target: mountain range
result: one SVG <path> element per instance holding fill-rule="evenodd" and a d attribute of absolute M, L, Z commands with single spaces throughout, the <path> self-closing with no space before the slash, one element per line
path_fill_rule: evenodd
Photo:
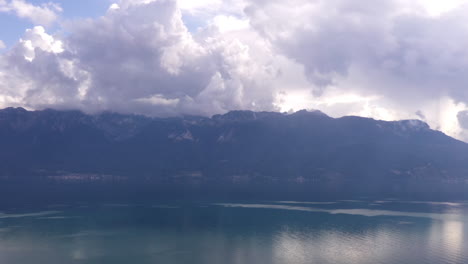
<path fill-rule="evenodd" d="M 333 118 L 319 111 L 300 111 L 293 113 L 234 111 L 212 117 L 186 116 L 166 118 L 158 118 L 107 112 L 94 115 L 90 115 L 77 111 L 60 111 L 56 110 L 28 111 L 22 108 L 7 108 L 0 111 L 0 182 L 5 186 L 50 184 L 55 185 L 94 185 L 190 186 L 203 189 L 228 189 L 242 186 L 260 191 L 270 188 L 276 191 L 284 189 L 318 190 L 323 188 L 337 192 L 352 189 L 380 190 L 405 188 L 416 189 L 422 186 L 432 186 L 429 190 L 435 190 L 441 186 L 468 186 L 468 145 L 431 128 L 420 120 L 385 121 L 353 116 Z"/>

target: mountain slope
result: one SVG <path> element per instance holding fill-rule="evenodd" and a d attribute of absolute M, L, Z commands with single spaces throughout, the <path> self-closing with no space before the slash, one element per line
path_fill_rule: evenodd
<path fill-rule="evenodd" d="M 383 186 L 401 182 L 466 184 L 468 177 L 468 145 L 431 129 L 427 124 L 416 120 L 388 122 L 352 116 L 334 119 L 318 111 L 313 112 L 301 111 L 291 114 L 267 112 L 235 111 L 209 118 L 199 117 L 157 118 L 109 113 L 91 116 L 77 111 L 61 111 L 49 110 L 29 112 L 21 108 L 8 108 L 0 111 L 0 177 L 5 181 L 72 182 L 136 182 L 160 184 L 188 184 L 217 186 L 224 185 L 274 185 L 281 186 L 285 184 L 345 186 L 360 185 Z"/>

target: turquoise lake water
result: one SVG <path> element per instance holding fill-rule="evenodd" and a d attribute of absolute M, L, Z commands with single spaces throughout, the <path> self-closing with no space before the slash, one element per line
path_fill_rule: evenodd
<path fill-rule="evenodd" d="M 98 263 L 110 264 L 129 263 L 165 263 L 216 264 L 233 263 L 254 264 L 357 263 L 390 263 L 394 264 L 415 263 L 468 263 L 468 202 L 439 203 L 433 202 L 387 200 L 377 201 L 347 200 L 322 202 L 270 201 L 258 201 L 253 203 L 229 202 L 168 203 L 148 204 L 97 204 L 53 205 L 34 210 L 16 209 L 0 210 L 0 263 L 15 264 L 45 263 L 49 264 Z"/>

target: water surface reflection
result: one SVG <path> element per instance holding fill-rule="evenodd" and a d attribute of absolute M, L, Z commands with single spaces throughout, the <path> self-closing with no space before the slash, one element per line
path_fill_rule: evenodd
<path fill-rule="evenodd" d="M 465 205 L 416 203 L 400 203 L 384 202 L 375 210 L 371 202 L 302 202 L 286 201 L 260 204 L 175 204 L 108 206 L 92 206 L 64 207 L 59 211 L 17 212 L 4 212 L 0 214 L 0 263 L 16 264 L 35 263 L 61 264 L 66 263 L 113 263 L 163 263 L 167 264 L 184 263 L 282 264 L 331 263 L 341 264 L 408 263 L 449 264 L 468 263 L 466 218 L 468 210 Z"/>

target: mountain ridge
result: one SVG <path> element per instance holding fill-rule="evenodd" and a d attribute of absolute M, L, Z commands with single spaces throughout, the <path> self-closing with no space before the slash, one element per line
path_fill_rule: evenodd
<path fill-rule="evenodd" d="M 49 109 L 41 111 L 28 111 L 22 108 L 7 108 L 0 111 L 0 181 L 74 183 L 137 182 L 152 185 L 182 185 L 219 187 L 224 186 L 257 186 L 274 185 L 280 187 L 285 184 L 314 186 L 323 185 L 345 188 L 366 185 L 375 189 L 408 184 L 468 184 L 468 145 L 439 131 L 433 130 L 424 122 L 417 120 L 385 121 L 353 116 L 333 118 L 319 111 L 299 111 L 291 114 L 271 112 L 235 111 L 211 117 L 190 116 L 162 118 L 106 112 L 94 116 L 77 111 L 62 111 Z"/>

